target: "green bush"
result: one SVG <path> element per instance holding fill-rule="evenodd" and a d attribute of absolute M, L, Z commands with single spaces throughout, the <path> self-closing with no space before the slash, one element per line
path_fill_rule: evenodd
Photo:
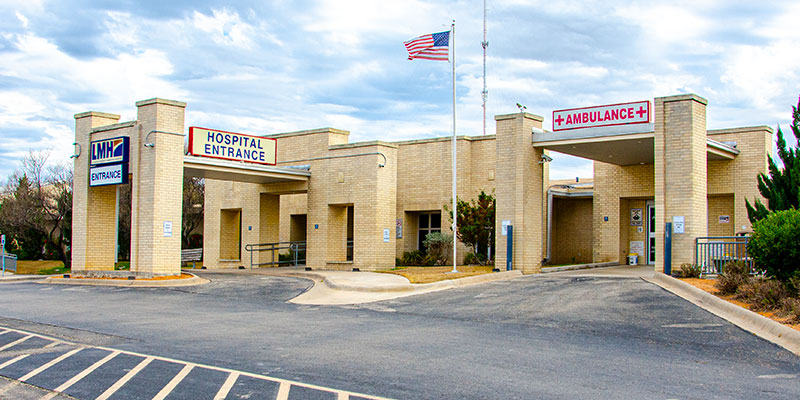
<path fill-rule="evenodd" d="M 440 232 L 432 232 L 425 237 L 424 244 L 427 250 L 427 255 L 435 261 L 434 265 L 446 265 L 449 259 L 449 255 L 452 251 L 453 240 L 453 236 L 449 234 L 444 234 Z"/>
<path fill-rule="evenodd" d="M 767 217 L 756 222 L 753 226 L 754 231 L 748 245 L 748 251 L 757 266 L 764 269 L 768 277 L 773 277 L 783 282 L 787 282 L 800 271 L 800 210 L 791 209 L 770 213 Z"/>
<path fill-rule="evenodd" d="M 729 262 L 722 267 L 722 272 L 719 276 L 716 284 L 717 288 L 721 294 L 726 295 L 735 294 L 739 288 L 741 286 L 748 282 L 749 278 L 749 268 L 747 264 L 741 261 L 737 261 L 735 262 Z"/>
<path fill-rule="evenodd" d="M 419 250 L 410 251 L 404 252 L 401 258 L 397 260 L 398 264 L 396 265 L 407 266 L 415 266 L 424 265 L 425 254 Z"/>
<path fill-rule="evenodd" d="M 736 297 L 753 305 L 756 310 L 761 311 L 773 310 L 780 307 L 784 299 L 788 298 L 788 292 L 782 283 L 774 279 L 755 278 L 739 287 Z"/>
<path fill-rule="evenodd" d="M 483 254 L 478 253 L 478 254 L 470 252 L 464 256 L 464 265 L 486 265 L 486 256 Z"/>
<path fill-rule="evenodd" d="M 701 274 L 701 270 L 700 266 L 687 263 L 682 263 L 680 269 L 680 277 L 685 278 L 699 278 Z"/>

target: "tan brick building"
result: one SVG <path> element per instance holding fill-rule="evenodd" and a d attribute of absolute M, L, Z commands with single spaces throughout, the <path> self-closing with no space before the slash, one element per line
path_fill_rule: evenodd
<path fill-rule="evenodd" d="M 269 265 L 292 246 L 303 246 L 307 266 L 314 268 L 373 270 L 391 268 L 403 252 L 419 249 L 426 233 L 450 229 L 450 220 L 443 207 L 451 202 L 452 157 L 450 137 L 394 142 L 348 143 L 349 132 L 330 128 L 266 135 L 277 144 L 275 166 L 198 157 L 184 154 L 184 103 L 160 99 L 139 102 L 138 120 L 118 123 L 119 116 L 95 112 L 76 114 L 76 143 L 87 150 L 95 140 L 117 137 L 130 137 L 130 177 L 133 187 L 132 272 L 145 276 L 179 273 L 180 182 L 183 174 L 205 177 L 204 265 L 208 268 L 236 268 L 253 264 Z M 542 130 L 543 118 L 526 112 L 496 116 L 496 135 L 457 137 L 457 193 L 461 199 L 474 199 L 482 190 L 497 196 L 496 265 L 504 269 L 507 259 L 503 221 L 513 226 L 513 267 L 527 273 L 538 273 L 544 263 L 558 264 L 625 261 L 629 252 L 640 251 L 639 262 L 663 271 L 665 222 L 682 226 L 672 236 L 672 267 L 694 260 L 694 238 L 705 236 L 728 236 L 750 227 L 743 200 L 757 198 L 756 175 L 766 170 L 767 155 L 771 150 L 772 130 L 766 126 L 717 130 L 706 130 L 706 100 L 694 94 L 655 98 L 651 116 L 643 123 L 553 131 Z M 75 159 L 73 272 L 109 271 L 113 265 L 115 187 L 109 186 L 90 187 L 86 179 L 91 164 L 84 149 Z M 550 181 L 548 155 L 551 150 L 594 160 L 594 176 L 572 181 Z M 248 245 L 279 243 L 277 251 L 248 252 Z M 461 262 L 468 249 L 460 244 L 457 255 Z M 175 235 L 167 228 L 175 223 Z"/>

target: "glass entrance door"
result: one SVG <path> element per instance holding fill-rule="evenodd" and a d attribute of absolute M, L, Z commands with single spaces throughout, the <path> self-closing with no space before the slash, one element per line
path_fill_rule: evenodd
<path fill-rule="evenodd" d="M 656 227 L 655 208 L 654 204 L 647 204 L 647 239 L 648 247 L 647 264 L 655 264 L 656 244 L 656 238 L 655 231 Z"/>

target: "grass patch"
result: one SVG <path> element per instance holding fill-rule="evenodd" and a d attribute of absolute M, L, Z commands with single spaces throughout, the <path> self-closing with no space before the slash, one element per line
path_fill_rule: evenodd
<path fill-rule="evenodd" d="M 130 261 L 120 261 L 116 263 L 115 266 L 114 270 L 120 271 L 118 270 L 130 270 Z"/>
<path fill-rule="evenodd" d="M 17 269 L 15 274 L 22 275 L 48 275 L 68 273 L 69 269 L 64 268 L 64 265 L 62 261 L 54 260 L 17 260 Z"/>
<path fill-rule="evenodd" d="M 438 267 L 396 267 L 389 270 L 377 271 L 377 272 L 394 274 L 402 276 L 406 278 L 413 284 L 417 284 L 428 283 L 446 280 L 456 279 L 490 273 L 492 272 L 493 266 L 458 266 L 458 273 L 448 273 L 452 270 L 452 266 L 440 266 Z"/>

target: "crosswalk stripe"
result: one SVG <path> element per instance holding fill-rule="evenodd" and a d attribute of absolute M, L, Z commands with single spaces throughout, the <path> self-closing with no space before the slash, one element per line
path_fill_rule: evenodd
<path fill-rule="evenodd" d="M 195 365 L 188 362 L 184 367 L 167 385 L 163 387 L 161 391 L 152 399 L 155 400 L 162 400 L 166 398 L 174 389 L 189 373 L 193 369 Z"/>
<path fill-rule="evenodd" d="M 78 374 L 73 377 L 69 380 L 60 386 L 55 389 L 56 392 L 63 392 L 101 366 L 115 357 L 121 353 L 118 351 L 114 351 L 102 359 L 96 362 L 92 365 Z"/>
<path fill-rule="evenodd" d="M 349 400 L 349 394 L 343 392 L 339 392 L 337 396 L 337 400 Z"/>
<path fill-rule="evenodd" d="M 33 335 L 29 335 L 15 341 L 0 347 L 0 351 L 3 351 L 7 349 L 25 341 L 33 337 Z"/>
<path fill-rule="evenodd" d="M 287 382 L 281 382 L 279 388 L 276 398 L 276 400 L 288 400 L 288 397 L 291 385 Z"/>
<path fill-rule="evenodd" d="M 82 350 L 82 348 L 76 348 L 58 357 L 39 367 L 18 379 L 20 381 L 24 382 L 28 380 L 56 364 L 60 362 L 78 352 Z"/>
<path fill-rule="evenodd" d="M 152 357 L 147 357 L 135 367 L 126 374 L 99 396 L 95 400 L 106 400 L 137 374 L 143 369 L 150 363 L 155 359 Z"/>
<path fill-rule="evenodd" d="M 235 372 L 231 372 L 226 380 L 215 396 L 213 400 L 224 400 L 227 396 L 233 386 L 238 378 L 239 374 Z"/>

